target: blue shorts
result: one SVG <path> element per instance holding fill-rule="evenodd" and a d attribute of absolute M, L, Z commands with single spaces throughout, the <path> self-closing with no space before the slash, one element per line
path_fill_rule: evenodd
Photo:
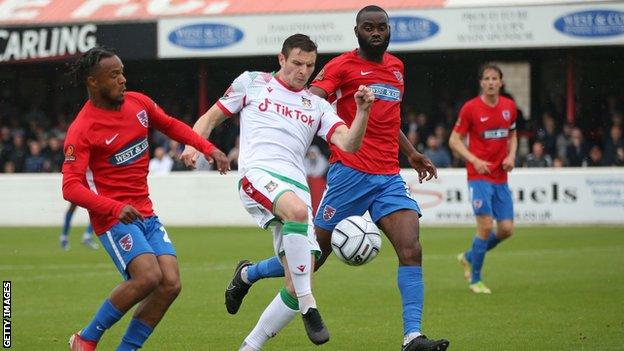
<path fill-rule="evenodd" d="M 112 226 L 108 231 L 98 236 L 103 246 L 111 257 L 117 268 L 126 281 L 130 278 L 127 269 L 127 265 L 136 257 L 141 254 L 147 253 L 151 253 L 157 256 L 166 255 L 171 255 L 176 256 L 176 252 L 166 231 L 157 216 L 151 216 L 142 221 L 136 220 L 128 225 L 120 222 Z"/>
<path fill-rule="evenodd" d="M 362 215 L 368 210 L 373 221 L 376 222 L 381 218 L 399 210 L 407 209 L 416 211 L 420 217 L 421 211 L 416 201 L 412 198 L 409 188 L 399 174 L 381 175 L 365 173 L 346 166 L 341 163 L 337 162 L 331 165 L 327 177 L 327 186 L 314 221 L 315 225 L 330 232 L 344 218 L 354 215 Z"/>
<path fill-rule="evenodd" d="M 471 203 L 475 216 L 490 216 L 498 221 L 503 220 L 514 220 L 513 203 L 511 193 L 507 183 L 499 184 L 495 184 L 482 180 L 468 181 Z"/>

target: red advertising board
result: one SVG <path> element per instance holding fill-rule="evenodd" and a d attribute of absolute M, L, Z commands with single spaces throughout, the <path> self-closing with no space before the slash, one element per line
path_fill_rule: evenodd
<path fill-rule="evenodd" d="M 319 0 L 315 1 L 231 0 L 218 1 L 214 0 L 0 0 L 0 25 L 10 25 L 91 22 L 109 21 L 113 22 L 126 21 L 148 21 L 164 17 L 219 15 L 233 15 L 283 13 L 299 13 L 329 11 L 355 11 L 361 8 L 363 3 L 358 0 Z M 383 7 L 388 10 L 406 8 L 438 8 L 444 6 L 445 0 L 387 0 L 383 2 Z"/>

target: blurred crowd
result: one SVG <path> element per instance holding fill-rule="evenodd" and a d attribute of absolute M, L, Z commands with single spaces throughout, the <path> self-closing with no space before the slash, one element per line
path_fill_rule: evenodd
<path fill-rule="evenodd" d="M 610 96 L 605 101 L 604 115 L 592 116 L 582 122 L 583 128 L 567 122 L 562 113 L 547 111 L 542 113 L 540 117 L 535 119 L 525 119 L 523 113 L 519 110 L 517 123 L 518 145 L 516 167 L 583 167 L 624 166 L 624 139 L 622 133 L 624 126 L 624 118 L 622 102 Z M 451 152 L 447 141 L 454 125 L 459 108 L 453 109 L 442 103 L 443 108 L 435 119 L 423 112 L 407 111 L 404 115 L 402 129 L 412 144 L 422 153 L 429 157 L 438 168 L 455 167 L 464 167 L 463 161 Z M 401 167 L 409 167 L 407 161 L 401 156 Z"/>
<path fill-rule="evenodd" d="M 520 110 L 517 124 L 519 140 L 516 167 L 577 167 L 624 166 L 624 139 L 622 133 L 624 120 L 622 102 L 606 96 L 602 115 L 589 117 L 583 120 L 583 129 L 567 122 L 562 114 L 550 111 L 543 112 L 539 118 L 525 119 Z M 63 143 L 67 128 L 73 117 L 68 114 L 60 114 L 51 119 L 35 103 L 26 111 L 14 111 L 0 114 L 0 171 L 4 173 L 23 173 L 60 172 L 64 158 Z M 457 102 L 453 104 L 442 104 L 439 112 L 431 115 L 408 108 L 403 115 L 402 130 L 414 146 L 432 160 L 438 168 L 463 167 L 463 162 L 448 148 L 448 138 L 454 124 L 461 103 Z M 184 147 L 159 132 L 152 132 L 150 138 L 150 171 L 156 174 L 166 174 L 172 171 L 184 171 L 188 170 L 178 159 Z M 239 146 L 238 130 L 240 125 L 237 117 L 229 119 L 214 131 L 212 141 L 222 149 L 231 160 L 233 169 L 237 169 Z M 314 141 L 319 146 L 309 153 L 306 162 L 309 172 L 322 175 L 326 172 L 328 151 L 324 142 Z M 209 170 L 213 167 L 206 159 L 199 159 L 197 170 Z M 401 167 L 410 167 L 405 159 L 400 157 Z M 184 121 L 192 125 L 193 119 L 185 115 Z M 4 112 L 10 109 L 0 104 Z"/>

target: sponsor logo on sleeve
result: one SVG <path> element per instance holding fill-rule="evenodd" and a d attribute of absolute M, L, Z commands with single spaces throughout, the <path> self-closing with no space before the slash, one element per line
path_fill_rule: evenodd
<path fill-rule="evenodd" d="M 324 67 L 317 75 L 314 79 L 314 81 L 320 81 L 324 79 Z"/>
<path fill-rule="evenodd" d="M 75 150 L 74 146 L 70 144 L 71 145 L 68 145 L 65 151 L 65 162 L 72 162 L 76 160 L 75 154 Z"/>
<path fill-rule="evenodd" d="M 230 85 L 223 95 L 222 98 L 223 100 L 224 98 L 224 100 L 229 98 L 231 93 L 234 91 L 233 87 Z"/>

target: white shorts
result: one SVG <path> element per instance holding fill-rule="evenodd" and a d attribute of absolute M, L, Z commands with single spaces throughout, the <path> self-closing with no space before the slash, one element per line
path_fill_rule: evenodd
<path fill-rule="evenodd" d="M 308 211 L 308 231 L 307 236 L 311 251 L 320 253 L 320 247 L 316 239 L 312 221 L 313 219 L 312 214 L 311 197 L 309 191 L 301 188 L 303 185 L 284 176 L 273 174 L 261 169 L 251 169 L 244 174 L 240 182 L 239 191 L 240 198 L 243 205 L 261 228 L 266 229 L 270 226 L 272 226 L 274 249 L 276 254 L 281 256 L 284 252 L 282 238 L 282 221 L 273 214 L 274 205 L 278 198 L 286 192 L 291 191 L 306 204 Z"/>

